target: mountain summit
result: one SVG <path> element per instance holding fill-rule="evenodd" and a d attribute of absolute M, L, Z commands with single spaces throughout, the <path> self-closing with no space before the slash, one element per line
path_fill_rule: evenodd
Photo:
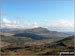
<path fill-rule="evenodd" d="M 25 30 L 25 32 L 30 33 L 49 33 L 49 30 L 45 28 L 39 27 L 37 28 L 29 29 Z"/>
<path fill-rule="evenodd" d="M 37 28 L 27 29 L 23 31 L 20 32 L 22 33 L 19 32 L 14 35 L 15 36 L 20 37 L 18 36 L 23 37 L 28 37 L 34 39 L 47 39 L 45 38 L 50 39 L 60 39 L 68 36 L 70 36 L 59 32 L 53 31 L 49 31 L 48 29 L 40 27 Z"/>

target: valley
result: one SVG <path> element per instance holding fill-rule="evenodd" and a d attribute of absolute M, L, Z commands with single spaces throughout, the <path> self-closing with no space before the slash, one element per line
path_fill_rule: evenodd
<path fill-rule="evenodd" d="M 63 52 L 67 51 L 65 52 L 69 51 L 67 52 L 74 52 L 74 36 L 72 35 L 67 34 L 53 31 L 50 31 L 45 28 L 43 28 L 39 27 L 39 28 L 30 29 L 17 31 L 13 30 L 15 31 L 6 31 L 8 32 L 5 31 L 1 32 L 0 37 L 1 35 L 1 45 L 0 43 L 1 51 L 1 55 L 59 55 L 59 52 L 65 51 Z"/>

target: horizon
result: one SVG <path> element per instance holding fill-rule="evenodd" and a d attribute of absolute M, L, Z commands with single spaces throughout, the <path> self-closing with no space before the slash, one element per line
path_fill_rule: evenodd
<path fill-rule="evenodd" d="M 8 30 L 11 29 L 9 30 L 13 31 L 17 30 L 15 31 L 22 30 L 28 30 L 29 29 L 29 30 L 33 29 L 37 29 L 42 28 L 47 29 L 49 31 L 59 32 L 64 33 L 75 33 L 74 31 L 70 32 L 72 31 L 68 32 L 60 31 L 49 30 L 48 28 L 41 27 L 37 27 L 35 28 L 30 28 L 24 29 L 26 28 L 1 28 L 1 30 L 5 30 L 6 31 L 8 29 Z"/>
<path fill-rule="evenodd" d="M 74 1 L 11 1 L 13 2 L 9 1 L 3 1 L 1 2 L 2 8 L 1 6 L 1 11 L 0 16 L 1 14 L 1 21 L 0 19 L 1 24 L 1 28 L 19 28 L 23 29 L 34 28 L 41 27 L 46 28 L 52 31 L 65 32 L 74 32 Z"/>

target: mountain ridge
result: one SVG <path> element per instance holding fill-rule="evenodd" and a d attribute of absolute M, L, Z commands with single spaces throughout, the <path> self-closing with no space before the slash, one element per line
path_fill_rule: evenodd
<path fill-rule="evenodd" d="M 19 32 L 13 35 L 14 36 L 18 36 L 19 37 L 20 36 L 33 38 L 38 39 L 38 38 L 41 39 L 42 38 L 43 39 L 48 38 L 52 39 L 52 38 L 56 39 L 56 37 L 60 38 L 69 36 L 69 35 L 62 33 L 54 31 L 49 31 L 48 29 L 40 27 L 37 28 L 27 29 L 22 32 Z M 38 36 L 38 37 L 37 38 L 37 36 Z"/>

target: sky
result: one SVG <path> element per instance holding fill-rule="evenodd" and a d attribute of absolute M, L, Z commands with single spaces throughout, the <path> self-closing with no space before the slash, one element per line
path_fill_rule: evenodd
<path fill-rule="evenodd" d="M 16 1 L 12 0 L 14 1 L 2 1 L 1 4 L 1 14 L 0 12 L 1 18 L 1 22 L 0 20 L 1 24 L 1 27 L 4 28 L 16 28 L 25 29 L 32 28 L 43 27 L 48 29 L 52 31 L 68 32 L 70 32 L 74 31 L 74 1 Z"/>

